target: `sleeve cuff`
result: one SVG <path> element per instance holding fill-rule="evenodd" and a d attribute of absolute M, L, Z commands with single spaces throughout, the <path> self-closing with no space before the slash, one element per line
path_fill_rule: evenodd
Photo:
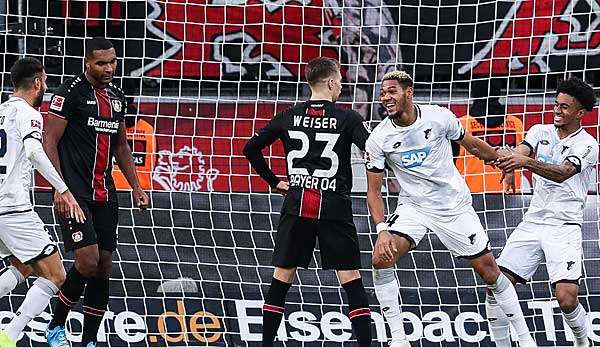
<path fill-rule="evenodd" d="M 461 131 L 461 133 L 457 139 L 451 140 L 454 141 L 460 141 L 464 138 L 465 134 L 465 132 L 464 127 Z"/>
<path fill-rule="evenodd" d="M 271 188 L 276 188 L 276 187 L 280 181 L 274 174 L 272 177 L 270 177 L 266 180 L 267 182 Z"/>
<path fill-rule="evenodd" d="M 373 173 L 380 173 L 384 172 L 384 169 L 382 169 L 374 167 L 367 167 L 366 170 Z"/>
<path fill-rule="evenodd" d="M 570 163 L 576 168 L 578 174 L 579 173 L 581 172 L 581 160 L 579 157 L 571 155 L 571 156 L 566 157 L 565 160 Z"/>
<path fill-rule="evenodd" d="M 67 185 L 63 183 L 63 184 L 58 186 L 58 187 L 55 188 L 57 192 L 58 191 L 61 194 L 67 191 L 68 189 Z"/>
<path fill-rule="evenodd" d="M 521 144 L 526 146 L 529 147 L 530 151 L 529 155 L 531 155 L 532 152 L 533 154 L 534 149 L 532 145 L 526 141 L 524 139 L 521 143 Z"/>

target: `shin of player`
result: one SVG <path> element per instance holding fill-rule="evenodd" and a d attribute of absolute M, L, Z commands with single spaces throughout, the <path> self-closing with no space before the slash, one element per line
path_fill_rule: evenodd
<path fill-rule="evenodd" d="M 586 312 L 578 300 L 579 280 L 582 275 L 582 236 L 581 229 L 588 188 L 594 181 L 598 154 L 598 142 L 581 127 L 581 118 L 596 105 L 596 98 L 592 88 L 580 79 L 574 77 L 559 83 L 554 109 L 554 124 L 537 124 L 530 128 L 522 144 L 518 145 L 510 156 L 498 159 L 498 166 L 505 171 L 509 188 L 514 180 L 513 170 L 525 167 L 534 174 L 534 192 L 529 208 L 522 221 L 510 236 L 498 260 L 501 267 L 513 281 L 525 283 L 531 278 L 541 263 L 545 261 L 549 276 L 566 323 L 571 329 L 575 337 L 575 345 L 580 347 L 589 346 Z M 504 317 L 499 314 L 495 304 L 498 298 L 488 295 L 485 306 L 489 312 L 498 312 L 499 319 L 489 322 L 493 333 L 501 339 L 508 334 Z M 503 346 L 509 346 L 507 338 Z"/>
<path fill-rule="evenodd" d="M 135 171 L 131 151 L 127 143 L 124 118 L 127 107 L 124 93 L 112 83 L 117 63 L 116 53 L 111 42 L 102 37 L 86 41 L 85 62 L 85 72 L 64 82 L 53 95 L 50 104 L 44 141 L 44 147 L 55 166 L 61 168 L 62 174 L 87 217 L 85 223 L 78 223 L 65 214 L 64 206 L 55 199 L 55 209 L 58 216 L 66 251 L 74 251 L 74 266 L 68 271 L 65 283 L 61 289 L 47 333 L 47 341 L 50 346 L 63 346 L 59 343 L 65 335 L 64 325 L 69 312 L 83 294 L 83 317 L 82 346 L 96 346 L 97 334 L 109 301 L 109 281 L 112 265 L 112 255 L 117 245 L 118 204 L 116 191 L 112 176 L 112 162 L 115 158 L 132 188 L 134 203 L 142 209 L 148 205 L 148 197 L 140 187 Z"/>
<path fill-rule="evenodd" d="M 361 266 L 358 239 L 352 217 L 351 202 L 349 196 L 352 183 L 350 161 L 352 143 L 363 149 L 368 133 L 362 123 L 362 117 L 354 111 L 341 109 L 334 104 L 341 91 L 341 78 L 339 62 L 329 58 L 317 58 L 310 61 L 306 68 L 306 77 L 312 92 L 310 100 L 279 113 L 249 141 L 244 149 L 244 153 L 257 173 L 276 191 L 286 195 L 279 223 L 273 258 L 275 268 L 271 285 L 265 299 L 263 310 L 263 346 L 272 346 L 284 313 L 285 298 L 293 280 L 298 266 L 307 268 L 312 258 L 316 240 L 318 237 L 323 269 L 337 269 L 338 279 L 347 295 L 349 306 L 349 315 L 359 346 L 371 346 L 371 323 L 368 299 L 358 270 Z M 261 151 L 277 139 L 282 139 L 287 155 L 289 184 L 278 179 L 267 165 Z"/>
<path fill-rule="evenodd" d="M 57 248 L 44 228 L 44 224 L 33 210 L 29 197 L 30 173 L 32 166 L 40 172 L 52 185 L 73 218 L 83 222 L 85 218 L 76 201 L 44 152 L 41 141 L 43 122 L 42 115 L 35 109 L 41 105 L 46 86 L 46 75 L 42 64 L 35 58 L 22 58 L 15 63 L 11 69 L 11 79 L 14 89 L 14 95 L 6 102 L 0 106 L 0 138 L 2 142 L 2 151 L 0 155 L 1 178 L 0 182 L 0 257 L 12 256 L 13 266 L 3 270 L 0 278 L 4 292 L 14 286 L 33 270 L 38 277 L 26 294 L 25 298 L 12 320 L 0 333 L 0 347 L 13 347 L 25 326 L 44 310 L 65 280 L 64 268 Z"/>
<path fill-rule="evenodd" d="M 373 130 L 367 141 L 365 157 L 366 161 L 368 186 L 367 198 L 370 212 L 378 232 L 378 236 L 373 252 L 374 282 L 376 294 L 392 333 L 392 346 L 409 346 L 403 330 L 398 299 L 398 286 L 394 273 L 394 266 L 398 259 L 419 243 L 428 230 L 436 233 L 444 245 L 456 256 L 468 259 L 473 267 L 494 294 L 498 303 L 515 327 L 522 346 L 535 346 L 534 342 L 530 335 L 514 288 L 506 277 L 502 275 L 489 249 L 487 236 L 472 206 L 471 195 L 465 182 L 454 166 L 451 149 L 451 141 L 456 141 L 472 154 L 486 161 L 496 160 L 499 154 L 486 143 L 465 133 L 459 121 L 449 109 L 431 105 L 418 105 L 413 103 L 412 78 L 404 72 L 395 71 L 385 75 L 381 86 L 381 100 L 389 116 Z M 396 210 L 384 221 L 384 207 L 381 192 L 386 164 L 391 168 L 402 190 Z"/>

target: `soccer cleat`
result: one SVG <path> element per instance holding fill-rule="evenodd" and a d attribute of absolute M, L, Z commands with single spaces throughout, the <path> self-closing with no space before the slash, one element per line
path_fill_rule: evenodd
<path fill-rule="evenodd" d="M 63 326 L 57 326 L 50 330 L 48 329 L 46 332 L 46 337 L 47 343 L 49 347 L 71 347 L 66 336 L 65 327 Z"/>
<path fill-rule="evenodd" d="M 96 347 L 97 345 L 97 343 L 92 341 L 91 341 L 84 347 Z"/>
<path fill-rule="evenodd" d="M 391 340 L 388 344 L 389 347 L 411 347 L 411 346 L 408 340 Z"/>
<path fill-rule="evenodd" d="M 16 341 L 12 340 L 4 331 L 0 331 L 0 347 L 16 347 Z"/>

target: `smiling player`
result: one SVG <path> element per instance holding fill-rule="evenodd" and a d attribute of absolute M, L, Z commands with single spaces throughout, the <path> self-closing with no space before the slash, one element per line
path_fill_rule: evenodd
<path fill-rule="evenodd" d="M 370 212 L 379 234 L 373 252 L 374 282 L 376 294 L 392 333 L 391 347 L 406 347 L 410 346 L 405 336 L 398 299 L 399 290 L 395 275 L 394 266 L 398 259 L 418 244 L 428 230 L 435 232 L 445 246 L 456 256 L 468 259 L 475 270 L 493 293 L 502 309 L 510 316 L 522 346 L 536 346 L 531 337 L 518 301 L 516 292 L 509 279 L 501 273 L 489 248 L 488 238 L 473 207 L 469 189 L 453 163 L 451 141 L 456 141 L 472 154 L 485 161 L 495 161 L 499 156 L 490 145 L 466 133 L 459 121 L 450 110 L 435 105 L 418 105 L 413 103 L 413 82 L 411 77 L 403 71 L 395 71 L 384 75 L 381 87 L 381 100 L 389 116 L 373 130 L 366 144 L 366 159 L 368 186 L 367 199 Z M 386 163 L 392 169 L 401 189 L 397 209 L 385 220 L 384 207 L 381 191 Z"/>

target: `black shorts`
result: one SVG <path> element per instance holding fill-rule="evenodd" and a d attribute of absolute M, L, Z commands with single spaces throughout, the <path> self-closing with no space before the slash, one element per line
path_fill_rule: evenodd
<path fill-rule="evenodd" d="M 94 244 L 98 245 L 99 249 L 110 251 L 116 250 L 117 240 L 118 208 L 118 204 L 114 202 L 94 202 L 76 198 L 86 217 L 85 223 L 78 223 L 73 219 L 66 219 L 57 214 L 57 218 L 61 228 L 65 250 L 70 251 Z"/>
<path fill-rule="evenodd" d="M 348 270 L 356 270 L 361 268 L 360 253 L 356 229 L 352 221 L 342 221 L 310 219 L 284 213 L 280 218 L 273 257 L 273 265 L 277 267 L 286 268 L 300 267 L 307 268 L 312 258 L 316 240 L 318 238 L 323 269 Z"/>

